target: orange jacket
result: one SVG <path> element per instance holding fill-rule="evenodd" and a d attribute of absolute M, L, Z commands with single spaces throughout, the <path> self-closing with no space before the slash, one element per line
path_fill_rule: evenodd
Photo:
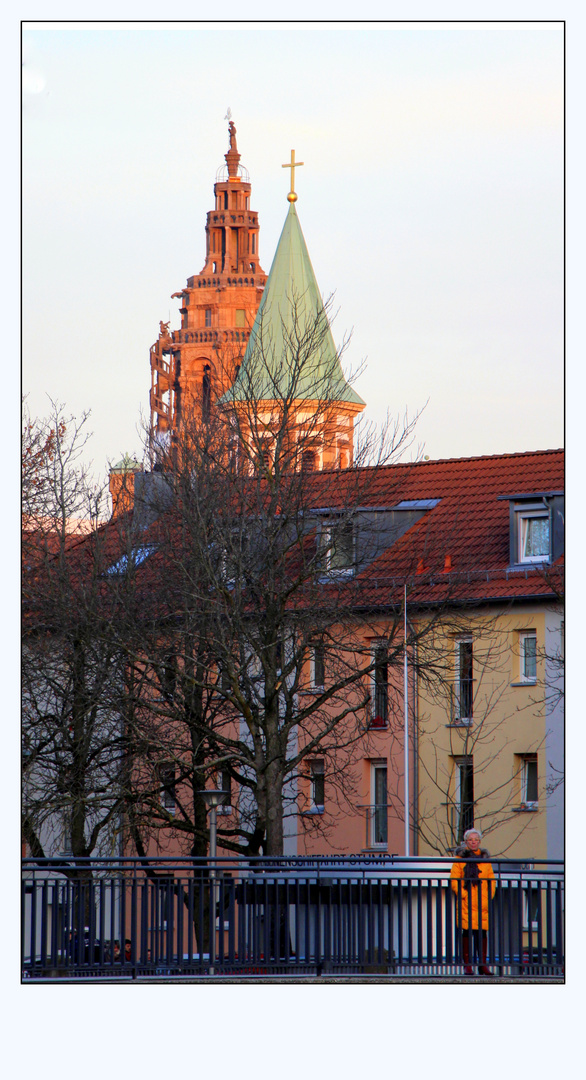
<path fill-rule="evenodd" d="M 492 865 L 487 862 L 478 863 L 478 879 L 469 881 L 465 876 L 466 861 L 453 863 L 451 870 L 451 886 L 457 898 L 457 918 L 460 922 L 460 895 L 461 897 L 461 929 L 488 929 L 488 919 L 489 887 L 491 897 L 495 895 L 496 887 Z M 468 852 L 468 858 L 474 857 L 467 846 L 456 849 L 456 854 L 461 856 Z M 477 859 L 487 859 L 489 854 L 485 849 L 479 849 L 476 855 Z M 479 928 L 479 893 L 480 895 L 481 920 Z"/>

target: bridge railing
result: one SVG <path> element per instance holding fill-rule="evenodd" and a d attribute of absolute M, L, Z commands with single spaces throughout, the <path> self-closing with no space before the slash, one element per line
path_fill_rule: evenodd
<path fill-rule="evenodd" d="M 175 976 L 254 975 L 440 976 L 453 979 L 481 966 L 497 976 L 559 978 L 564 972 L 564 868 L 561 862 L 491 860 L 495 878 L 494 891 L 468 879 L 454 884 L 449 874 L 454 860 L 384 856 L 360 857 L 171 859 L 24 859 L 21 924 L 23 977 L 28 979 L 103 978 L 157 979 Z"/>

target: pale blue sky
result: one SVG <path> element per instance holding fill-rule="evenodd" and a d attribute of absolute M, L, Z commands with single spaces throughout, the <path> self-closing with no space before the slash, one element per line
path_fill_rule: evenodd
<path fill-rule="evenodd" d="M 227 147 L 225 108 L 231 106 L 243 163 L 250 171 L 261 228 L 260 258 L 267 273 L 287 209 L 288 174 L 281 167 L 293 146 L 305 165 L 297 174 L 299 216 L 322 293 L 336 292 L 334 338 L 355 328 L 347 362 L 355 369 L 366 357 L 367 367 L 356 386 L 373 418 L 426 406 L 417 435 L 431 458 L 556 447 L 562 444 L 563 47 L 561 24 L 424 24 L 220 25 L 43 26 L 24 30 L 23 188 L 24 326 L 23 382 L 33 412 L 43 412 L 46 392 L 76 411 L 92 409 L 92 455 L 98 473 L 125 451 L 138 451 L 138 412 L 148 410 L 149 352 L 161 318 L 179 327 L 178 305 L 169 296 L 203 268 L 205 214 L 213 206 L 212 184 Z"/>

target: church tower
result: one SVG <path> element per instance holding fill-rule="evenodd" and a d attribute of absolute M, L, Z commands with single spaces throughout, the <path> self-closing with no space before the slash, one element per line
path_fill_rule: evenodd
<path fill-rule="evenodd" d="M 181 328 L 171 332 L 168 324 L 161 321 L 159 337 L 150 350 L 151 381 L 150 402 L 153 446 L 167 447 L 173 432 L 179 430 L 182 420 L 204 418 L 214 403 L 232 384 L 242 362 L 248 339 L 262 295 L 266 278 L 259 261 L 259 230 L 258 213 L 250 208 L 251 186 L 248 172 L 240 163 L 234 122 L 229 121 L 229 148 L 225 156 L 225 165 L 218 170 L 214 187 L 215 206 L 207 214 L 205 263 L 200 273 L 188 279 L 185 287 L 171 296 L 180 300 Z"/>
<path fill-rule="evenodd" d="M 294 172 L 297 163 L 292 150 L 291 167 L 291 189 L 288 195 L 289 209 L 244 355 L 233 386 L 224 393 L 218 404 L 233 413 L 241 437 L 249 447 L 249 453 L 270 468 L 283 419 L 287 415 L 287 453 L 297 469 L 312 470 L 349 467 L 354 462 L 354 420 L 366 404 L 345 379 L 295 207 Z"/>

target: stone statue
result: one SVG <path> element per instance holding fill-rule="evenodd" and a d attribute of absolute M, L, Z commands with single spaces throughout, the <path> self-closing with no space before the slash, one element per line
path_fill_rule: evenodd
<path fill-rule="evenodd" d="M 237 151 L 236 134 L 236 127 L 233 121 L 230 119 L 229 126 L 230 150 Z"/>
<path fill-rule="evenodd" d="M 160 337 L 169 337 L 169 331 L 170 321 L 165 323 L 160 319 Z"/>

